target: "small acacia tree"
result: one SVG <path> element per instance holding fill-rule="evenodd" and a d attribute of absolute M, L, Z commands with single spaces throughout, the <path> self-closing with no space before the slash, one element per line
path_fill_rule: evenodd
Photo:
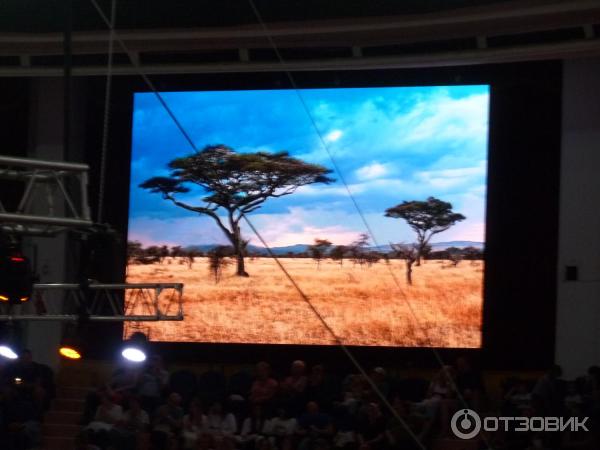
<path fill-rule="evenodd" d="M 412 265 L 416 262 L 418 253 L 418 244 L 405 244 L 401 243 L 399 244 L 391 244 L 395 256 L 405 261 L 406 272 L 406 278 L 407 284 L 412 285 Z"/>
<path fill-rule="evenodd" d="M 333 179 L 327 176 L 331 171 L 327 168 L 291 157 L 287 152 L 269 153 L 264 152 L 250 153 L 237 153 L 231 148 L 224 145 L 209 145 L 199 152 L 172 160 L 168 166 L 171 170 L 170 177 L 153 177 L 140 184 L 141 188 L 161 194 L 164 199 L 183 209 L 211 217 L 230 242 L 237 261 L 237 276 L 248 276 L 244 263 L 245 248 L 247 243 L 242 237 L 240 223 L 243 216 L 260 208 L 267 199 L 289 195 L 295 192 L 299 187 L 315 183 L 331 183 Z M 180 200 L 180 195 L 190 192 L 190 184 L 200 188 L 204 194 L 199 205 Z"/>
<path fill-rule="evenodd" d="M 365 255 L 368 247 L 369 241 L 369 235 L 366 233 L 362 233 L 355 241 L 351 243 L 349 247 L 351 256 L 353 261 L 354 265 L 358 264 L 362 267 L 367 261 Z"/>
<path fill-rule="evenodd" d="M 343 245 L 337 245 L 332 248 L 330 252 L 330 257 L 334 260 L 339 262 L 341 268 L 342 265 L 343 267 L 343 263 L 344 257 L 345 257 L 348 250 L 347 246 Z"/>
<path fill-rule="evenodd" d="M 322 259 L 326 257 L 330 248 L 333 244 L 331 242 L 325 239 L 318 239 L 318 238 L 314 240 L 314 244 L 309 247 L 309 251 L 312 258 L 316 261 L 318 270 L 320 268 L 320 264 Z"/>
<path fill-rule="evenodd" d="M 430 197 L 425 201 L 404 201 L 403 203 L 387 209 L 385 212 L 385 217 L 399 218 L 404 219 L 408 224 L 417 234 L 417 246 L 416 265 L 420 266 L 420 261 L 432 236 L 447 230 L 458 222 L 467 218 L 463 215 L 452 211 L 452 204 L 438 199 L 434 197 Z"/>
<path fill-rule="evenodd" d="M 230 262 L 227 258 L 231 257 L 233 255 L 233 251 L 232 247 L 228 246 L 222 246 L 222 245 L 214 248 L 208 252 L 209 270 L 214 277 L 215 284 L 219 283 L 222 273 L 223 268 L 230 264 Z"/>

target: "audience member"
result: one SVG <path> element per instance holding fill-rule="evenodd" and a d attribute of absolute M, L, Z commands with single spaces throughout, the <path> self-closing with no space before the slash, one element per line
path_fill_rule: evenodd
<path fill-rule="evenodd" d="M 252 385 L 249 398 L 251 403 L 256 404 L 261 404 L 265 405 L 271 402 L 277 393 L 278 389 L 278 383 L 275 379 L 271 377 L 270 366 L 267 362 L 259 362 L 256 367 L 256 378 Z"/>

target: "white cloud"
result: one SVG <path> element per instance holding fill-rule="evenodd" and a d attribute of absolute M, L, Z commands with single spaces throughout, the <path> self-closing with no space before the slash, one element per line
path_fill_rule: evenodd
<path fill-rule="evenodd" d="M 448 189 L 467 184 L 473 184 L 474 181 L 486 175 L 486 165 L 485 161 L 481 161 L 477 166 L 448 169 L 432 170 L 416 172 L 413 176 L 417 182 L 423 183 L 435 188 L 442 189 Z"/>
<path fill-rule="evenodd" d="M 337 129 L 330 131 L 325 137 L 326 142 L 334 142 L 338 140 L 342 137 L 343 133 L 341 130 Z"/>
<path fill-rule="evenodd" d="M 356 229 L 362 229 L 359 215 L 348 214 L 346 211 L 327 208 L 314 208 L 290 207 L 286 213 L 278 214 L 253 214 L 251 218 L 252 222 L 269 246 L 273 247 L 300 244 L 310 244 L 317 238 L 329 239 L 334 245 L 344 245 L 353 242 L 361 232 Z M 259 245 L 256 236 L 244 226 L 244 234 L 250 238 L 252 243 Z"/>
<path fill-rule="evenodd" d="M 368 180 L 382 177 L 388 173 L 388 169 L 387 165 L 378 163 L 379 162 L 374 162 L 360 168 L 355 171 L 356 176 L 361 180 Z"/>

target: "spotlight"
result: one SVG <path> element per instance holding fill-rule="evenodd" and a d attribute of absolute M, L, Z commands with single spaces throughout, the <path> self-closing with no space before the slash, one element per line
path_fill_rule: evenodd
<path fill-rule="evenodd" d="M 144 351 L 138 348 L 132 347 L 125 347 L 122 352 L 122 356 L 129 361 L 134 362 L 144 362 L 146 359 L 146 355 Z"/>
<path fill-rule="evenodd" d="M 75 348 L 68 346 L 61 346 L 59 349 L 59 354 L 64 357 L 68 359 L 77 360 L 82 358 L 81 353 Z"/>
<path fill-rule="evenodd" d="M 144 333 L 138 332 L 132 334 L 128 341 L 124 343 L 121 354 L 123 358 L 131 362 L 140 363 L 146 361 L 146 356 L 147 338 Z"/>
<path fill-rule="evenodd" d="M 0 303 L 20 304 L 26 302 L 30 299 L 35 279 L 28 259 L 16 248 L 11 247 L 9 248 L 0 248 Z"/>
<path fill-rule="evenodd" d="M 10 346 L 6 345 L 0 345 L 0 356 L 4 357 L 4 358 L 13 360 L 18 358 L 17 354 Z"/>
<path fill-rule="evenodd" d="M 83 358 L 83 351 L 85 340 L 81 337 L 84 332 L 84 327 L 79 323 L 77 324 L 68 324 L 63 329 L 63 334 L 58 351 L 59 355 L 64 358 L 72 360 L 78 360 Z"/>

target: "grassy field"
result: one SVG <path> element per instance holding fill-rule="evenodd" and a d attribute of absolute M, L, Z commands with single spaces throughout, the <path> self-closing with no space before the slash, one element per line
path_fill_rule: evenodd
<path fill-rule="evenodd" d="M 481 341 L 483 262 L 462 261 L 457 267 L 449 267 L 447 262 L 431 260 L 413 269 L 413 286 L 405 283 L 403 261 L 381 262 L 370 267 L 353 266 L 352 261 L 345 261 L 342 267 L 335 261 L 323 261 L 318 271 L 314 260 L 299 258 L 280 259 L 289 272 L 343 342 L 350 345 L 395 346 L 480 347 Z M 209 272 L 207 258 L 197 258 L 191 269 L 177 258 L 168 258 L 161 264 L 144 265 L 132 264 L 128 266 L 128 282 L 184 282 L 184 322 L 145 323 L 142 330 L 148 332 L 151 340 L 184 342 L 189 341 L 239 343 L 328 344 L 334 341 L 272 259 L 262 257 L 246 261 L 250 278 L 235 277 L 233 264 L 224 269 L 222 280 L 217 285 Z M 127 322 L 125 328 L 126 335 L 136 330 Z M 391 273 L 395 275 L 399 285 L 395 283 Z"/>

